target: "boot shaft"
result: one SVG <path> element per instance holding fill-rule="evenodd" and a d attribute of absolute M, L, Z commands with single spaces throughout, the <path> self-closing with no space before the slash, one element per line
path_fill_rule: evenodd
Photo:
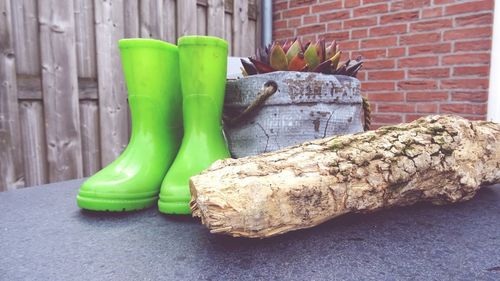
<path fill-rule="evenodd" d="M 183 104 L 184 117 L 200 123 L 215 122 L 220 123 L 224 98 L 227 67 L 228 43 L 224 40 L 219 38 L 206 36 L 186 36 L 180 38 L 178 42 L 182 92 L 184 105 Z"/>
<path fill-rule="evenodd" d="M 168 127 L 178 127 L 182 122 L 182 116 L 181 112 L 182 98 L 180 91 L 179 68 L 179 59 L 177 46 L 162 41 L 150 39 L 138 39 L 123 39 L 119 41 L 119 45 L 121 56 L 123 69 L 127 87 L 132 118 L 139 119 L 134 124 L 143 124 L 149 122 L 160 124 L 164 124 Z"/>

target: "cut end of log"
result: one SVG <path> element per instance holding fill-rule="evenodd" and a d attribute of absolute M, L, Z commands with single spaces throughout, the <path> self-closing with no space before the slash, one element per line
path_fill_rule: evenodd
<path fill-rule="evenodd" d="M 446 115 L 424 117 L 411 123 L 385 127 L 372 131 L 356 134 L 320 139 L 265 154 L 237 159 L 219 160 L 202 173 L 189 179 L 192 197 L 190 204 L 193 216 L 199 217 L 212 233 L 217 233 L 254 238 L 263 238 L 317 225 L 328 220 L 350 212 L 370 212 L 384 208 L 409 205 L 424 201 L 436 204 L 444 204 L 467 200 L 473 197 L 482 184 L 500 183 L 500 124 L 483 121 L 470 121 L 460 117 Z"/>

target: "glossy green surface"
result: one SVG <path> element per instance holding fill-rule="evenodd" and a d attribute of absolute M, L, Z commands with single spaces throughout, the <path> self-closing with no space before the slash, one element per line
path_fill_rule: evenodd
<path fill-rule="evenodd" d="M 224 97 L 227 66 L 227 42 L 219 38 L 200 36 L 187 36 L 179 39 L 179 58 L 183 101 L 184 135 L 179 153 L 163 181 L 160 194 L 160 199 L 158 203 L 160 212 L 170 214 L 190 214 L 189 203 L 190 199 L 189 178 L 207 168 L 216 160 L 231 157 L 222 132 L 222 124 L 221 120 Z"/>
<path fill-rule="evenodd" d="M 113 162 L 83 183 L 77 197 L 77 202 L 80 208 L 94 210 L 125 211 L 141 209 L 152 205 L 156 202 L 162 181 L 178 150 L 182 137 L 182 98 L 180 88 L 178 61 L 178 48 L 174 45 L 162 41 L 149 39 L 124 39 L 119 41 L 122 63 L 128 91 L 128 100 L 131 113 L 132 129 L 131 138 L 127 147 L 121 155 Z"/>

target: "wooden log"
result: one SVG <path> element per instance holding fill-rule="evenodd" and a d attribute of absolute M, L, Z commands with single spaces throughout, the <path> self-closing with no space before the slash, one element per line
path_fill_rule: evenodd
<path fill-rule="evenodd" d="M 470 121 L 454 116 L 429 116 L 407 124 L 398 125 L 358 134 L 320 139 L 274 152 L 246 158 L 221 160 L 199 175 L 192 177 L 190 183 L 192 196 L 191 207 L 194 216 L 201 217 L 202 221 L 212 232 L 254 238 L 264 238 L 299 229 L 312 227 L 328 220 L 350 212 L 369 212 L 384 208 L 409 205 L 422 201 L 441 204 L 464 201 L 473 197 L 481 184 L 491 184 L 500 182 L 500 124 L 482 121 Z"/>

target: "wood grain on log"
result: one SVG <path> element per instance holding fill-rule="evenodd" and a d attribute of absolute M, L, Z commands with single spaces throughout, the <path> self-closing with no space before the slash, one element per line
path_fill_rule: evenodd
<path fill-rule="evenodd" d="M 191 178 L 190 183 L 192 196 L 191 205 L 193 216 L 198 216 L 211 232 L 254 238 L 264 238 L 299 229 L 312 227 L 335 217 L 352 212 L 369 212 L 388 207 L 409 205 L 422 201 L 441 204 L 464 201 L 473 197 L 482 184 L 500 183 L 500 124 L 482 121 L 471 121 L 455 116 L 429 116 L 407 124 L 380 128 L 375 131 L 316 140 L 267 154 L 237 159 L 227 159 L 218 161 L 201 174 Z"/>

